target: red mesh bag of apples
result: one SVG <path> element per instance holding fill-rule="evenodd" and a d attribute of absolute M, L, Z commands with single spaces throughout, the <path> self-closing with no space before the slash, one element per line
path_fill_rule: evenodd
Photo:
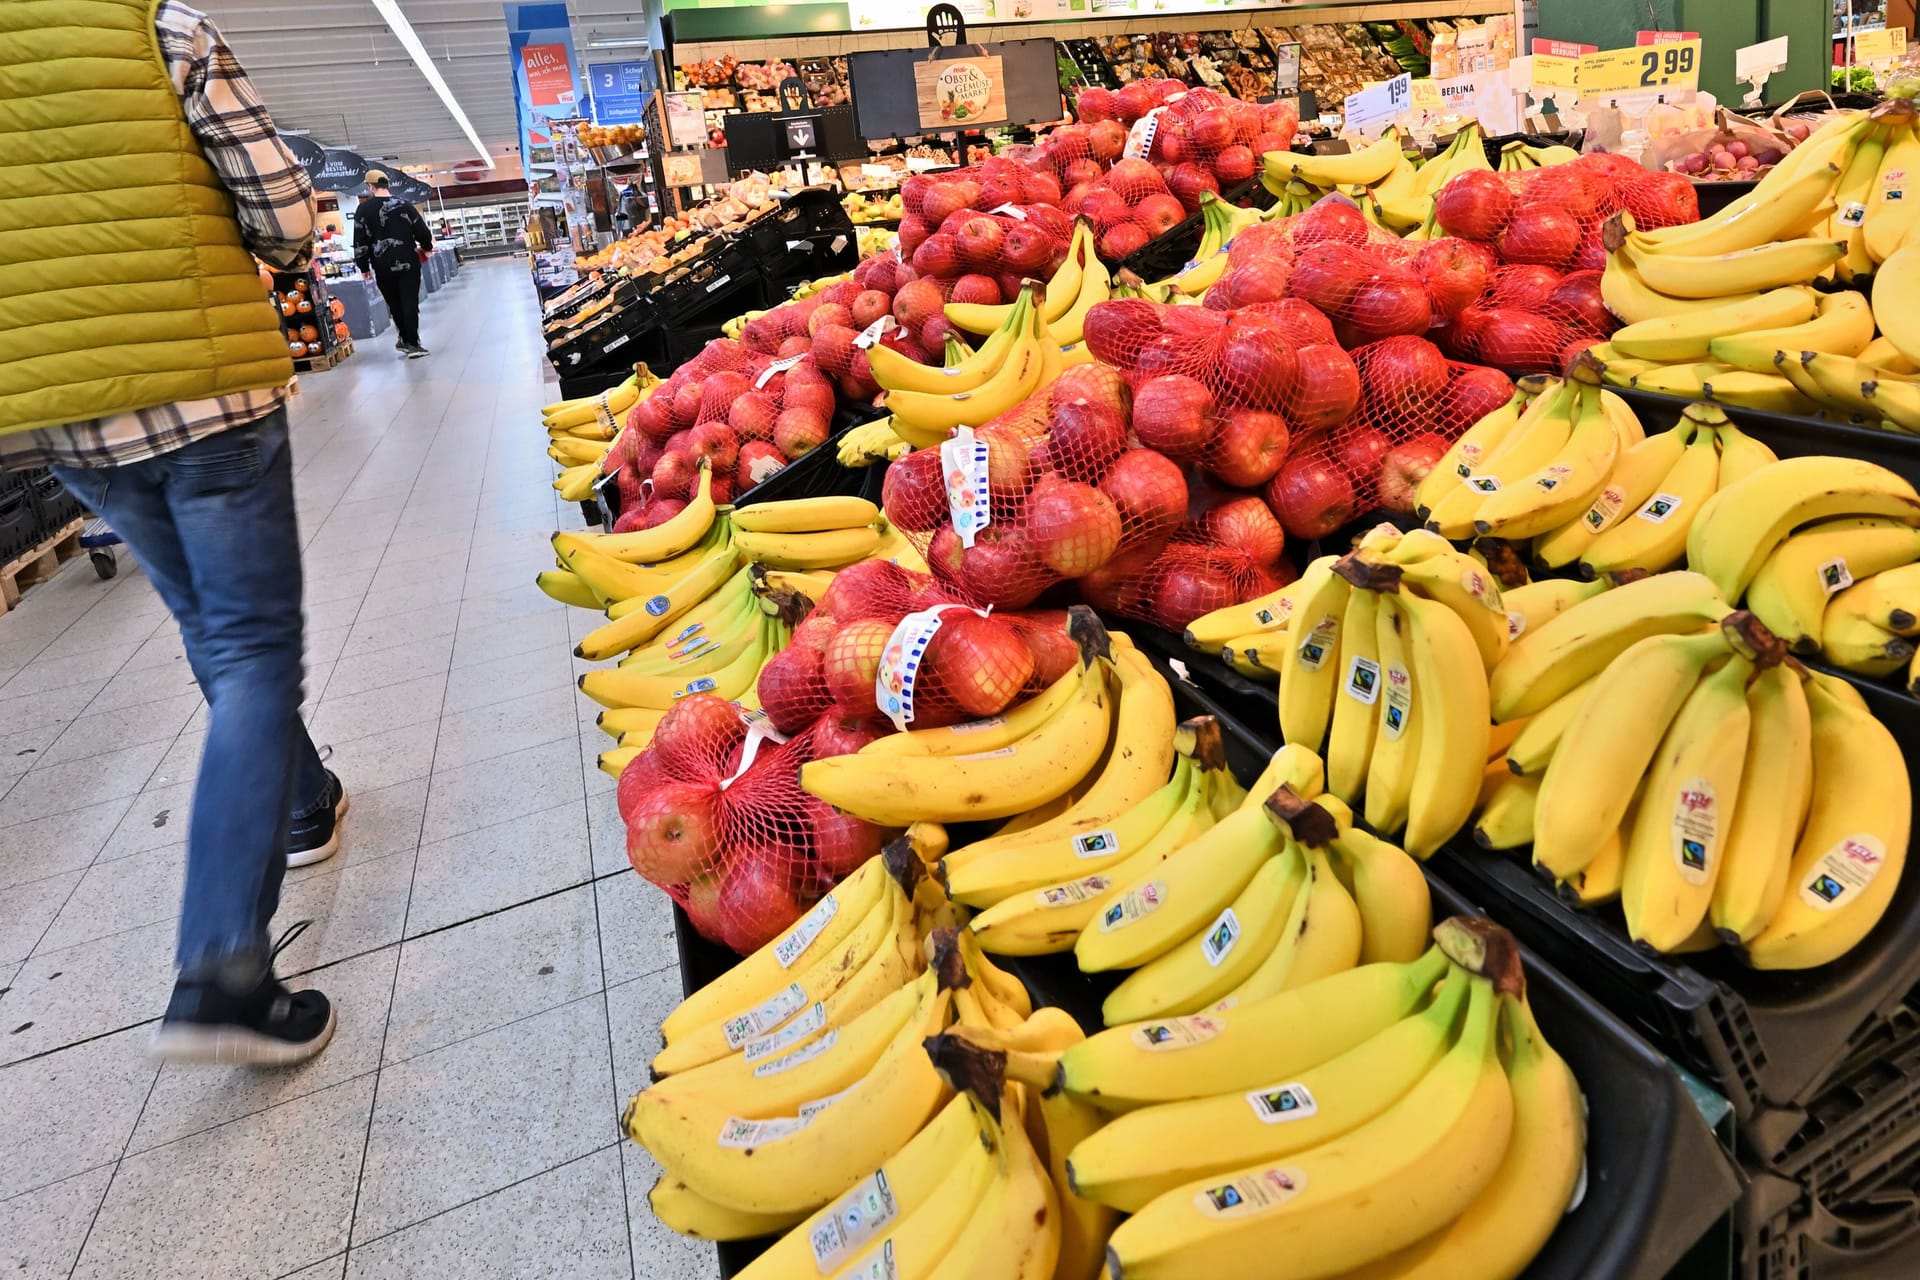
<path fill-rule="evenodd" d="M 1263 498 L 1236 494 L 1209 509 L 1199 521 L 1185 526 L 1164 546 L 1133 556 L 1119 556 L 1105 569 L 1080 581 L 1078 587 L 1088 602 L 1110 614 L 1144 621 L 1179 633 L 1200 615 L 1273 591 L 1299 576 L 1289 559 L 1272 548 L 1285 545 L 1282 534 Z"/>
<path fill-rule="evenodd" d="M 1064 261 L 1072 231 L 1072 219 L 1053 205 L 1006 206 L 1000 213 L 961 208 L 932 226 L 924 236 L 910 237 L 903 232 L 899 251 L 908 253 L 916 281 L 944 284 L 943 301 L 998 305 L 1015 299 L 1027 276 L 1048 277 Z"/>
<path fill-rule="evenodd" d="M 1154 164 L 1141 158 L 1119 159 L 1101 178 L 1069 189 L 1061 204 L 1067 213 L 1088 217 L 1094 228 L 1096 250 L 1103 259 L 1115 263 L 1144 247 L 1151 240 L 1181 222 L 1198 206 L 1199 192 L 1195 189 L 1191 208 L 1169 188 L 1168 181 Z"/>
<path fill-rule="evenodd" d="M 1559 372 L 1573 353 L 1603 339 L 1619 325 L 1601 301 L 1600 282 L 1607 255 L 1602 228 L 1615 213 L 1628 211 L 1638 226 L 1654 229 L 1698 220 L 1697 193 L 1684 175 L 1649 172 L 1625 157 L 1595 153 L 1570 163 L 1520 174 L 1466 173 L 1450 181 L 1435 198 L 1435 224 L 1453 240 L 1433 242 L 1460 246 L 1444 251 L 1463 261 L 1468 251 L 1480 253 L 1489 266 L 1484 295 L 1454 317 L 1441 339 L 1451 356 L 1497 366 L 1514 374 Z"/>
<path fill-rule="evenodd" d="M 1298 126 L 1297 106 L 1287 102 L 1262 106 L 1236 99 L 1204 86 L 1170 98 L 1157 119 L 1150 159 L 1172 167 L 1167 176 L 1168 187 L 1191 212 L 1198 207 L 1200 191 L 1231 188 L 1254 177 L 1264 152 L 1288 150 Z"/>
<path fill-rule="evenodd" d="M 737 706 L 710 695 L 697 695 L 681 702 L 661 720 L 652 743 L 629 763 L 618 782 L 617 800 L 628 831 L 628 855 L 635 869 L 679 902 L 702 935 L 745 955 L 777 935 L 832 886 L 880 850 L 889 832 L 834 810 L 802 791 L 798 782 L 799 766 L 819 754 L 812 729 L 785 741 L 763 729 L 750 729 Z"/>

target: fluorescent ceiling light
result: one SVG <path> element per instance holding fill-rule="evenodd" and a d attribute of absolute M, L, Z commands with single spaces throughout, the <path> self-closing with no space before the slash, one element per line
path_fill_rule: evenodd
<path fill-rule="evenodd" d="M 459 104 L 420 41 L 410 22 L 399 7 L 398 0 L 370 0 L 374 5 L 474 147 L 485 160 L 487 169 L 493 169 L 495 165 L 466 114 Z"/>
<path fill-rule="evenodd" d="M 645 36 L 607 36 L 596 31 L 590 32 L 587 43 L 589 48 L 649 48 L 649 39 Z"/>

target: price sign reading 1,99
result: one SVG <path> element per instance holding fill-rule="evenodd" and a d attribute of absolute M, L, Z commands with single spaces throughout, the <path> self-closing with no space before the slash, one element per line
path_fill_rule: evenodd
<path fill-rule="evenodd" d="M 1602 51 L 1581 57 L 1578 79 L 1581 97 L 1640 91 L 1681 91 L 1697 89 L 1700 75 L 1701 41 L 1695 39 L 1679 42 Z"/>

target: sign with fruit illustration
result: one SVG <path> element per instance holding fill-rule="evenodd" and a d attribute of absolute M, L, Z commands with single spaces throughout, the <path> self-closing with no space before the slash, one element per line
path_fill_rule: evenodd
<path fill-rule="evenodd" d="M 1004 122 L 1007 113 L 1001 57 L 993 55 L 928 61 L 915 66 L 920 126 L 929 131 L 971 129 Z"/>

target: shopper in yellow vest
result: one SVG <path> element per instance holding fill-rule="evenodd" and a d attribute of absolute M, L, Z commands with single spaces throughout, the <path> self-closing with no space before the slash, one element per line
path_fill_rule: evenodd
<path fill-rule="evenodd" d="M 0 0 L 0 465 L 45 465 L 125 539 L 178 623 L 190 665 L 210 711 L 189 830 L 185 893 L 177 944 L 178 981 L 152 1045 L 167 1060 L 287 1063 L 317 1054 L 334 1033 L 335 1010 L 319 992 L 289 992 L 273 975 L 268 933 L 286 867 L 321 860 L 336 851 L 346 792 L 323 764 L 299 717 L 303 659 L 302 584 L 287 424 L 288 347 L 259 280 L 254 254 L 278 270 L 305 269 L 315 224 L 310 185 L 221 36 L 204 16 L 176 0 Z"/>

